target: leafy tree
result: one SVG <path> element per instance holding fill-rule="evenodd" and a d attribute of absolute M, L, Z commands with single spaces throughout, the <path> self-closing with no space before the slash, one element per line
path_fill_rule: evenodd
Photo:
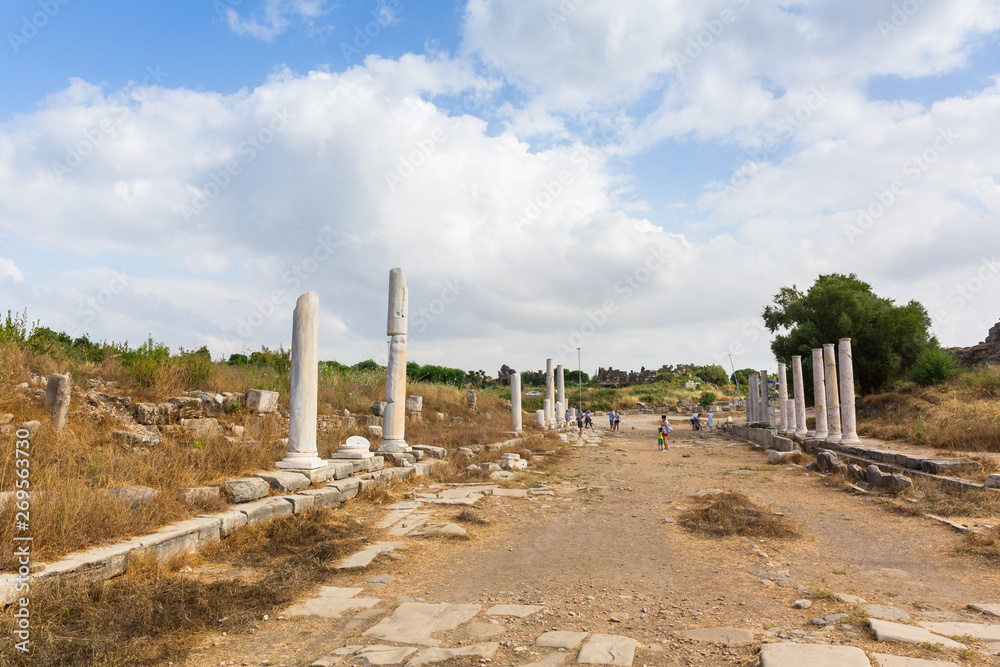
<path fill-rule="evenodd" d="M 696 376 L 705 382 L 717 385 L 724 385 L 728 383 L 729 375 L 727 371 L 720 365 L 716 364 L 694 367 L 693 369 Z"/>
<path fill-rule="evenodd" d="M 582 383 L 587 384 L 590 380 L 588 373 L 581 371 L 574 370 L 570 371 L 565 371 L 564 382 L 569 383 L 574 383 L 579 384 L 582 377 Z"/>
<path fill-rule="evenodd" d="M 699 397 L 698 401 L 698 405 L 706 409 L 715 403 L 717 399 L 717 395 L 715 393 L 706 391 L 702 393 Z"/>
<path fill-rule="evenodd" d="M 738 379 L 740 387 L 746 389 L 749 385 L 749 376 L 760 371 L 754 369 L 744 368 L 745 369 L 740 369 L 730 376 L 731 383 L 735 384 Z"/>
<path fill-rule="evenodd" d="M 951 354 L 939 347 L 929 347 L 923 351 L 917 359 L 911 371 L 911 376 L 914 381 L 925 386 L 942 383 L 954 376 L 956 372 L 954 359 Z"/>
<path fill-rule="evenodd" d="M 918 302 L 911 301 L 905 305 L 896 305 L 893 300 L 876 295 L 869 284 L 858 279 L 856 275 L 829 274 L 819 276 L 808 292 L 803 293 L 794 286 L 782 288 L 763 312 L 764 323 L 772 333 L 780 331 L 770 347 L 780 362 L 789 363 L 793 355 L 801 355 L 805 366 L 811 371 L 811 350 L 827 343 L 837 343 L 839 338 L 851 338 L 855 378 L 863 394 L 883 390 L 906 375 L 924 350 L 938 344 L 929 333 L 930 318 L 925 308 Z M 811 381 L 807 385 L 811 392 Z"/>

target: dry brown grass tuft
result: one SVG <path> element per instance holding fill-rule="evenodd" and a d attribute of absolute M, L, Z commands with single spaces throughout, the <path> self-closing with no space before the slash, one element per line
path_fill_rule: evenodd
<path fill-rule="evenodd" d="M 59 581 L 41 584 L 32 591 L 32 652 L 28 657 L 12 648 L 13 618 L 0 616 L 0 655 L 4 656 L 3 664 L 15 666 L 44 664 L 62 667 L 156 665 L 183 661 L 198 635 L 214 627 L 236 632 L 267 613 L 272 614 L 291 603 L 304 591 L 328 577 L 330 564 L 373 538 L 373 529 L 341 514 L 319 509 L 296 517 L 280 519 L 239 531 L 203 555 L 241 568 L 241 575 L 207 580 L 172 572 L 170 567 L 147 560 L 134 562 L 126 575 L 106 582 Z"/>
<path fill-rule="evenodd" d="M 731 491 L 726 491 L 722 493 L 708 496 L 700 501 L 700 506 L 683 512 L 678 518 L 678 523 L 688 530 L 713 536 L 728 536 L 737 535 L 746 537 L 763 538 L 788 539 L 800 536 L 801 532 L 797 524 L 785 516 L 776 514 L 768 507 L 757 503 L 742 493 Z"/>
<path fill-rule="evenodd" d="M 480 524 L 485 524 L 489 523 L 489 519 L 481 514 L 479 510 L 469 507 L 462 510 L 455 518 L 456 521 L 467 523 Z"/>
<path fill-rule="evenodd" d="M 381 481 L 363 492 L 360 497 L 377 505 L 389 505 L 397 502 L 402 495 L 409 486 L 406 482 L 396 479 L 389 481 Z"/>
<path fill-rule="evenodd" d="M 1000 525 L 986 533 L 976 533 L 970 532 L 963 535 L 962 541 L 957 549 L 961 553 L 980 556 L 996 564 L 1000 564 Z"/>
<path fill-rule="evenodd" d="M 894 505 L 900 514 L 914 515 L 933 514 L 946 517 L 1000 517 L 1000 494 L 992 491 L 971 489 L 955 486 L 943 486 L 937 482 L 920 478 L 915 478 L 912 485 L 900 495 L 918 501 L 914 503 L 905 502 Z"/>
<path fill-rule="evenodd" d="M 464 468 L 471 463 L 465 463 L 448 461 L 444 461 L 438 465 L 430 476 L 430 480 L 434 482 L 447 484 L 458 483 L 485 482 L 489 481 L 489 473 L 480 469 L 478 470 L 468 471 Z"/>

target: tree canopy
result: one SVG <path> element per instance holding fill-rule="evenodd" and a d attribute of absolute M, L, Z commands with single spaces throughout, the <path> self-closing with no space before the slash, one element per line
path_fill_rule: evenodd
<path fill-rule="evenodd" d="M 763 312 L 764 323 L 773 334 L 779 331 L 770 347 L 780 362 L 789 363 L 793 355 L 802 355 L 803 365 L 811 371 L 811 350 L 827 343 L 837 343 L 840 338 L 851 338 L 855 379 L 862 393 L 872 393 L 883 390 L 904 377 L 924 350 L 938 347 L 937 341 L 929 334 L 930 318 L 925 308 L 918 302 L 912 300 L 905 305 L 896 305 L 893 300 L 876 295 L 869 284 L 858 279 L 856 275 L 829 274 L 819 276 L 807 293 L 803 293 L 795 286 L 782 288 Z"/>

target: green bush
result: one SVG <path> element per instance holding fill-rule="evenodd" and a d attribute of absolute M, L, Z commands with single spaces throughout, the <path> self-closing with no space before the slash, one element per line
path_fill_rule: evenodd
<path fill-rule="evenodd" d="M 715 393 L 706 391 L 702 393 L 699 397 L 698 401 L 698 405 L 706 409 L 710 406 L 715 403 L 717 399 L 717 395 Z"/>
<path fill-rule="evenodd" d="M 955 366 L 953 357 L 946 351 L 938 347 L 934 347 L 923 350 L 917 358 L 911 370 L 911 378 L 919 384 L 926 386 L 943 383 L 955 375 Z"/>

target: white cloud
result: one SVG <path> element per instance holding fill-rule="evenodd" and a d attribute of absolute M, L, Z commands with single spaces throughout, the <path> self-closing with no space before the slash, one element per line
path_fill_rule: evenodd
<path fill-rule="evenodd" d="M 0 257 L 0 282 L 10 281 L 16 283 L 23 282 L 24 278 L 22 271 L 17 266 L 14 261 L 6 258 Z"/>
<path fill-rule="evenodd" d="M 224 14 L 230 28 L 238 35 L 269 42 L 295 24 L 300 23 L 308 27 L 314 26 L 316 20 L 328 13 L 329 10 L 324 0 L 263 0 L 262 4 L 247 17 L 241 17 L 234 8 L 226 8 Z"/>

